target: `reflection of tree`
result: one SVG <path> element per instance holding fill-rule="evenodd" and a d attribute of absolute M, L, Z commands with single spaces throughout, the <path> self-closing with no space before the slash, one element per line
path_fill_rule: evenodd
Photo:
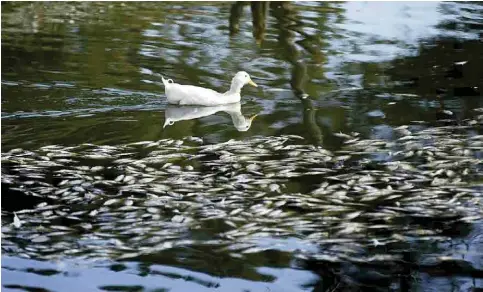
<path fill-rule="evenodd" d="M 142 42 L 140 38 L 144 30 L 152 25 L 148 18 L 140 17 L 129 17 L 129 10 L 118 4 L 107 5 L 91 2 L 76 3 L 60 2 L 51 3 L 47 2 L 15 3 L 4 7 L 9 13 L 2 12 L 4 27 L 2 27 L 2 51 L 9 52 L 2 57 L 2 73 L 14 70 L 23 70 L 18 74 L 27 75 L 33 75 L 30 80 L 35 82 L 44 76 L 48 81 L 59 77 L 47 74 L 31 74 L 40 70 L 61 72 L 69 76 L 65 80 L 74 81 L 93 88 L 111 87 L 119 81 L 119 75 L 129 74 L 130 80 L 135 81 L 139 80 L 139 53 Z M 143 3 L 131 3 L 129 9 L 147 10 L 151 4 Z M 157 9 L 152 15 L 161 20 L 165 13 L 163 9 Z M 123 82 L 123 88 L 140 88 L 131 82 Z M 9 29 L 19 27 L 25 32 L 23 36 L 19 37 L 17 31 Z M 119 44 L 121 40 L 126 47 L 126 51 Z"/>
<path fill-rule="evenodd" d="M 273 276 L 264 274 L 257 270 L 258 267 L 266 267 L 283 268 L 290 266 L 290 262 L 292 257 L 291 253 L 272 250 L 265 251 L 264 253 L 250 254 L 246 255 L 241 259 L 237 259 L 231 256 L 230 252 L 221 246 L 192 245 L 188 248 L 174 248 L 168 251 L 164 251 L 139 256 L 129 260 L 135 260 L 144 263 L 149 263 L 144 265 L 148 266 L 152 264 L 161 264 L 193 271 L 202 271 L 216 277 L 223 277 L 248 279 L 254 281 L 264 281 L 268 282 L 274 280 Z M 202 285 L 206 285 L 194 279 L 190 279 Z M 173 276 L 181 277 L 182 275 L 173 274 Z M 154 272 L 150 269 L 149 273 Z M 206 282 L 211 283 L 215 284 L 215 282 Z M 210 226 L 206 226 L 207 230 Z"/>
<path fill-rule="evenodd" d="M 5 5 L 2 1 L 2 79 L 13 81 L 20 80 L 27 83 L 45 83 L 48 87 L 54 83 L 68 83 L 71 87 L 49 89 L 47 98 L 40 98 L 48 91 L 32 91 L 27 100 L 25 90 L 17 90 L 12 87 L 2 88 L 5 98 L 2 103 L 10 111 L 36 111 L 42 109 L 76 110 L 67 99 L 75 99 L 75 105 L 85 108 L 90 108 L 100 103 L 106 107 L 114 106 L 132 105 L 132 98 L 116 98 L 111 95 L 102 93 L 102 89 L 119 87 L 126 91 L 130 89 L 154 92 L 159 90 L 158 86 L 138 82 L 143 79 L 139 72 L 140 64 L 143 60 L 139 53 L 143 43 L 142 32 L 151 25 L 152 20 L 146 17 L 128 17 L 129 11 L 137 9 L 146 11 L 151 4 L 147 3 L 132 3 L 126 9 L 118 3 L 108 5 L 91 2 L 76 3 L 60 2 L 44 2 L 28 3 L 12 2 Z M 130 135 L 132 140 L 143 140 L 145 136 L 159 137 L 159 124 L 145 123 L 142 131 L 133 131 Z M 62 125 L 83 132 L 91 119 L 81 119 L 68 116 Z M 165 13 L 163 9 L 152 9 L 151 17 L 163 19 Z M 61 141 L 65 141 L 66 132 L 58 131 L 53 134 L 49 131 L 52 142 L 56 136 Z M 150 116 L 145 112 L 132 114 L 140 117 L 140 122 Z M 85 137 L 78 133 L 68 141 Z M 37 133 L 35 139 L 43 134 Z M 93 92 L 100 89 L 101 93 Z M 19 28 L 23 33 L 18 33 Z"/>
<path fill-rule="evenodd" d="M 266 26 L 266 20 L 268 9 L 269 3 L 267 2 L 262 1 L 258 2 L 253 2 L 252 0 L 251 4 L 251 8 L 253 23 L 253 35 L 257 41 L 257 42 L 261 43 L 263 40 L 265 32 Z"/>
<path fill-rule="evenodd" d="M 47 25 L 44 21 L 44 7 L 35 3 L 30 8 L 26 6 L 18 6 L 14 4 L 10 4 L 3 7 L 2 1 L 2 8 L 10 12 L 2 18 L 2 23 L 5 22 L 4 27 L 11 23 L 21 26 L 30 33 L 24 38 L 19 40 L 17 35 L 2 28 L 2 75 L 14 72 L 20 75 L 32 75 L 32 67 L 39 67 L 44 70 L 53 70 L 57 69 L 65 63 L 65 55 L 62 53 L 68 44 L 66 38 L 63 37 L 66 32 L 65 24 L 50 25 L 49 30 L 49 37 L 42 33 L 38 33 L 43 27 Z M 2 9 L 2 16 L 6 12 Z M 33 75 L 38 78 L 40 74 Z"/>
<path fill-rule="evenodd" d="M 295 43 L 295 32 L 303 33 L 303 29 L 300 29 L 301 23 L 297 21 L 298 16 L 289 2 L 270 2 L 271 13 L 277 21 L 277 25 L 279 33 L 278 40 L 280 45 L 283 49 L 282 58 L 292 65 L 292 70 L 290 84 L 295 95 L 301 100 L 303 107 L 303 122 L 307 131 L 310 133 L 310 139 L 314 144 L 318 145 L 322 144 L 323 138 L 321 129 L 316 122 L 315 110 L 310 100 L 306 99 L 307 95 L 305 92 L 305 83 L 307 79 L 307 66 L 300 56 L 301 55 Z M 253 34 L 258 44 L 262 43 L 266 29 L 267 15 L 269 4 L 268 2 L 251 2 L 251 8 L 253 24 Z M 239 23 L 245 2 L 238 2 L 233 4 L 230 13 L 230 35 L 236 34 L 239 30 Z M 318 56 L 320 55 L 319 50 L 313 50 L 311 46 L 306 44 L 309 42 L 300 42 L 301 46 L 308 51 Z M 308 35 L 304 34 L 307 40 Z M 315 58 L 320 60 L 321 58 Z"/>
<path fill-rule="evenodd" d="M 433 97 L 437 94 L 446 93 L 455 96 L 477 96 L 481 94 L 478 90 L 483 84 L 481 77 L 483 73 L 482 65 L 483 57 L 481 53 L 483 46 L 481 42 L 475 40 L 459 41 L 452 39 L 434 39 L 432 47 L 422 47 L 419 54 L 413 57 L 407 57 L 394 60 L 393 65 L 386 73 L 394 80 L 400 82 L 404 85 L 401 89 L 426 97 Z"/>
<path fill-rule="evenodd" d="M 481 98 L 483 94 L 483 70 L 481 65 L 483 61 L 482 51 L 483 45 L 480 41 L 472 40 L 461 41 L 453 39 L 433 39 L 431 47 L 421 47 L 420 52 L 417 56 L 407 57 L 394 60 L 390 69 L 386 73 L 396 85 L 391 91 L 405 94 L 410 93 L 429 100 L 437 100 L 440 105 L 438 116 L 444 108 L 445 99 L 460 98 L 464 116 L 471 115 L 472 109 L 481 106 Z M 406 122 L 421 118 L 413 115 L 420 112 L 409 109 L 404 116 Z"/>
<path fill-rule="evenodd" d="M 236 3 L 232 5 L 230 12 L 229 25 L 230 35 L 234 35 L 238 33 L 239 31 L 239 24 L 243 11 L 243 6 L 244 6 L 242 2 L 236 2 Z"/>

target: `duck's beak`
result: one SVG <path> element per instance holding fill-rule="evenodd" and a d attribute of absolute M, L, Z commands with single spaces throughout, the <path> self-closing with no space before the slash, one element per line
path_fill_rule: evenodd
<path fill-rule="evenodd" d="M 258 87 L 258 85 L 250 79 L 248 82 L 249 85 L 256 87 Z"/>

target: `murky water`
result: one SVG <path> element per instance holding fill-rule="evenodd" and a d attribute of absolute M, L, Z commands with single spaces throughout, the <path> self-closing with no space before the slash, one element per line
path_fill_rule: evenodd
<path fill-rule="evenodd" d="M 301 3 L 173 3 L 149 2 L 127 3 L 50 3 L 2 3 L 2 290 L 83 291 L 383 291 L 467 291 L 483 287 L 482 171 L 483 75 L 483 6 L 478 3 L 397 2 Z M 248 71 L 259 88 L 243 88 L 241 104 L 204 108 L 167 106 L 159 73 L 180 83 L 199 85 L 223 91 L 238 70 Z"/>

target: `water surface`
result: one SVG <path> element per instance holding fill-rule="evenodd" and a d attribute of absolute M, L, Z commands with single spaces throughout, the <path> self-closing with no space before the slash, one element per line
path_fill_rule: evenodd
<path fill-rule="evenodd" d="M 206 185 L 198 192 L 207 192 L 214 187 L 212 201 L 188 209 L 189 204 L 204 200 L 188 197 L 183 208 L 169 205 L 159 218 L 144 217 L 148 212 L 143 209 L 125 213 L 120 210 L 100 216 L 80 215 L 80 222 L 68 217 L 81 211 L 89 212 L 106 202 L 120 186 L 103 189 L 103 199 L 75 201 L 74 208 L 68 199 L 47 198 L 47 192 L 39 198 L 31 195 L 48 186 L 23 184 L 28 178 L 28 166 L 41 165 L 39 157 L 49 154 L 42 146 L 76 147 L 85 144 L 114 145 L 116 150 L 104 150 L 131 158 L 143 158 L 146 150 L 132 156 L 123 145 L 140 141 L 185 141 L 188 137 L 200 137 L 205 145 L 247 140 L 253 153 L 260 138 L 299 136 L 286 142 L 302 145 L 299 151 L 308 157 L 314 149 L 334 150 L 335 157 L 349 151 L 340 132 L 354 137 L 397 143 L 396 146 L 384 144 L 391 151 L 417 151 L 400 139 L 404 136 L 398 127 L 408 125 L 412 133 L 436 128 L 462 143 L 443 147 L 447 153 L 458 152 L 458 147 L 472 147 L 470 157 L 481 159 L 481 112 L 475 109 L 483 108 L 483 6 L 476 2 L 304 2 L 304 3 L 257 3 L 258 4 L 138 2 L 137 3 L 100 2 L 55 3 L 2 3 L 2 157 L 7 151 L 22 149 L 33 153 L 32 160 L 2 161 L 2 285 L 7 291 L 31 291 L 34 287 L 54 291 L 329 291 L 367 289 L 424 291 L 440 286 L 444 290 L 466 291 L 483 286 L 481 216 L 473 207 L 481 202 L 481 163 L 466 162 L 454 168 L 464 183 L 446 189 L 448 202 L 463 191 L 470 194 L 467 201 L 452 201 L 473 206 L 443 219 L 439 213 L 425 225 L 424 213 L 398 217 L 386 230 L 371 231 L 354 242 L 330 228 L 324 229 L 323 216 L 334 216 L 332 212 L 318 214 L 310 207 L 290 206 L 290 197 L 310 199 L 308 196 L 327 180 L 324 174 L 279 178 L 260 187 L 252 177 L 257 158 L 241 164 L 242 170 L 225 169 L 216 162 L 223 153 L 209 152 L 210 155 L 193 164 L 195 170 L 206 175 L 222 176 L 234 171 L 255 188 L 215 190 L 230 185 L 221 181 Z M 167 105 L 159 74 L 183 84 L 204 86 L 220 91 L 226 90 L 236 71 L 246 70 L 260 87 L 243 89 L 241 104 L 236 109 L 213 109 L 196 117 Z M 348 163 L 302 164 L 305 171 L 319 171 L 324 166 L 363 176 L 366 171 L 383 169 L 388 175 L 392 173 L 379 164 L 392 161 L 386 152 L 356 155 Z M 77 156 L 74 163 L 31 170 L 46 175 L 45 182 L 56 190 L 63 179 L 75 179 L 58 171 L 85 171 L 82 167 L 111 166 L 114 159 L 92 160 Z M 246 210 L 260 202 L 250 197 L 265 192 L 275 198 L 263 202 L 271 206 L 289 200 L 289 207 L 281 213 L 257 222 L 262 230 L 250 231 L 248 214 L 236 215 L 238 208 Z M 29 217 L 28 213 L 18 214 L 26 223 L 18 230 L 11 226 L 14 211 L 34 209 L 45 201 L 64 219 Z M 42 238 L 31 241 L 51 224 L 72 228 L 68 236 L 57 236 L 51 251 Z M 283 162 L 295 173 L 301 172 L 297 159 L 290 160 L 292 153 L 270 152 L 269 160 Z M 377 205 L 364 204 L 335 212 L 350 222 L 354 212 L 378 212 Z M 168 225 L 179 210 L 183 216 L 207 221 L 198 225 Z M 168 164 L 170 159 L 154 167 L 166 172 L 158 175 L 163 184 L 175 184 L 166 170 L 179 171 Z M 231 212 L 232 223 L 207 219 L 214 214 L 203 213 L 210 205 L 213 212 Z M 430 141 L 421 134 L 417 146 L 438 145 L 446 136 L 440 133 Z M 131 171 L 120 166 L 102 174 L 106 180 Z M 247 233 L 239 239 L 218 238 L 232 229 Z M 174 155 L 178 150 L 165 142 L 153 148 Z M 234 206 L 216 205 L 233 194 Z M 122 254 L 147 249 L 145 254 L 122 258 Z M 438 191 L 430 184 L 416 185 L 426 192 Z M 174 160 L 174 166 L 186 167 L 192 160 Z M 381 208 L 397 208 L 393 201 L 381 203 Z M 144 206 L 144 197 L 134 199 L 134 207 Z M 259 114 L 249 126 L 242 118 Z M 201 148 L 186 150 L 190 155 L 204 153 Z M 359 224 L 377 224 L 363 216 Z M 170 248 L 159 248 L 167 242 L 179 242 Z M 413 158 L 411 165 L 418 167 L 423 163 Z M 375 245 L 371 239 L 382 239 L 382 246 Z M 374 258 L 377 254 L 390 255 L 394 257 Z M 426 238 L 432 230 L 438 238 Z M 71 153 L 84 153 L 82 146 Z M 461 220 L 475 215 L 479 220 Z M 323 202 L 344 207 L 340 202 Z M 388 185 L 399 186 L 398 183 L 389 180 Z M 244 190 L 246 198 L 235 192 Z M 175 123 L 165 121 L 177 116 Z M 80 223 L 92 224 L 93 230 Z"/>

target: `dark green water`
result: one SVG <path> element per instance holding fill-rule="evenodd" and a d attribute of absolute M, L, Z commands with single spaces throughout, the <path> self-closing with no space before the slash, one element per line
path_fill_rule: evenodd
<path fill-rule="evenodd" d="M 472 125 L 464 130 L 467 135 L 482 135 L 480 112 L 474 110 L 483 107 L 483 5 L 476 3 L 427 2 L 329 3 L 325 2 L 236 4 L 232 3 L 107 2 L 39 3 L 2 2 L 2 127 L 2 154 L 16 148 L 35 151 L 47 145 L 77 146 L 81 144 L 112 145 L 167 139 L 180 140 L 190 136 L 201 137 L 207 145 L 231 140 L 250 141 L 259 137 L 297 135 L 303 137 L 298 143 L 336 151 L 343 149 L 343 141 L 336 133 L 360 133 L 360 138 L 393 141 L 398 138 L 395 128 L 408 124 L 414 130 L 434 127 Z M 52 251 L 38 252 L 28 230 L 13 235 L 7 229 L 8 241 L 2 239 L 2 290 L 47 291 L 320 291 L 475 291 L 483 286 L 483 232 L 481 219 L 475 223 L 452 222 L 438 228 L 443 218 L 434 219 L 427 229 L 442 229 L 449 240 L 416 240 L 421 234 L 402 244 L 371 248 L 334 243 L 330 248 L 316 240 L 304 240 L 317 232 L 287 233 L 269 230 L 270 236 L 252 239 L 263 251 L 236 255 L 236 244 L 246 244 L 244 240 L 216 243 L 216 235 L 228 228 L 216 220 L 184 231 L 178 239 L 195 240 L 196 244 L 186 244 L 121 260 L 118 254 L 95 252 L 109 249 L 126 238 L 120 231 L 109 241 L 100 239 L 88 230 L 65 238 L 66 247 L 82 252 L 63 252 L 46 261 Z M 176 112 L 168 108 L 158 73 L 183 84 L 194 84 L 222 91 L 227 89 L 233 75 L 240 70 L 247 71 L 259 87 L 242 89 L 241 114 L 247 117 L 259 114 L 249 128 L 236 128 L 230 115 L 223 110 L 197 119 L 182 120 L 164 127 L 167 115 Z M 21 202 L 9 183 L 2 182 L 2 205 L 2 227 L 12 223 L 12 212 L 35 207 L 40 201 Z M 289 181 L 283 193 L 309 193 L 324 177 L 301 176 Z M 481 199 L 481 163 L 474 168 L 475 174 L 463 187 L 471 187 L 476 199 Z M 365 265 L 362 259 L 384 253 L 399 255 L 389 268 L 381 261 Z M 327 248 L 336 253 L 347 251 L 351 258 L 335 262 L 318 253 Z M 413 220 L 424 226 L 422 217 L 401 218 L 396 224 L 398 231 L 412 229 Z M 432 264 L 432 257 L 452 256 L 462 260 Z M 128 247 L 141 250 L 154 243 L 145 238 Z M 291 214 L 294 220 L 315 222 L 317 218 Z M 109 233 L 102 223 L 109 218 L 100 218 L 95 232 Z M 164 229 L 178 228 L 159 224 L 157 241 Z M 76 225 L 66 219 L 55 223 L 62 226 Z M 80 204 L 75 211 L 90 210 L 90 205 Z M 284 229 L 272 221 L 263 227 Z M 481 149 L 472 151 L 477 159 L 482 158 Z M 2 176 L 10 171 L 2 162 Z M 38 228 L 35 222 L 22 228 Z M 370 243 L 374 234 L 366 233 Z"/>

